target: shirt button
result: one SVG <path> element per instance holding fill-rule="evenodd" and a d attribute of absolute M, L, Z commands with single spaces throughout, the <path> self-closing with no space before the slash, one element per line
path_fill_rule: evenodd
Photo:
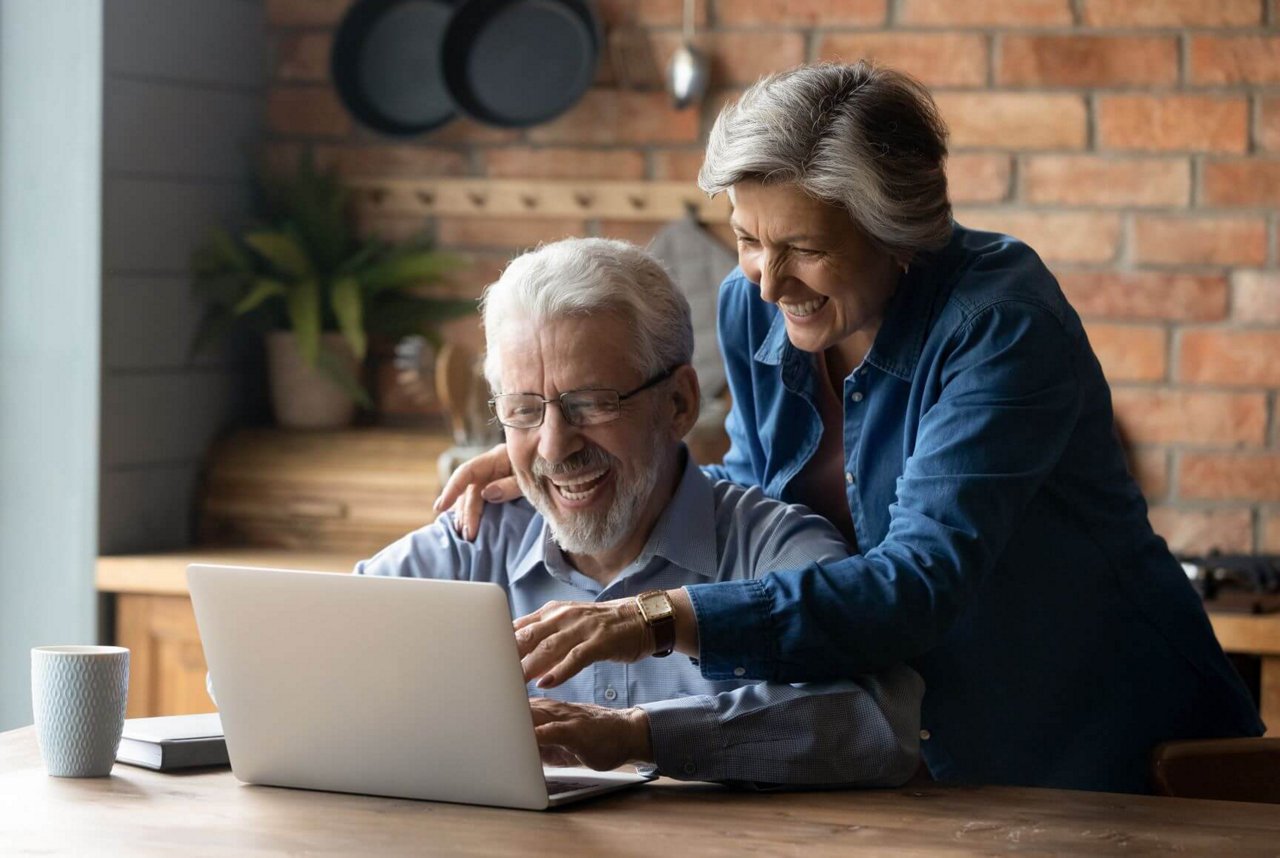
<path fill-rule="evenodd" d="M 743 667 L 736 667 L 733 672 L 736 677 L 743 677 L 746 673 L 746 669 Z"/>
<path fill-rule="evenodd" d="M 846 472 L 845 475 L 846 483 L 849 485 L 853 485 L 855 481 L 854 475 L 850 472 Z"/>
<path fill-rule="evenodd" d="M 863 401 L 863 393 L 856 391 L 851 394 L 851 400 L 856 403 Z"/>
<path fill-rule="evenodd" d="M 693 775 L 696 771 L 696 765 L 691 761 L 687 761 L 683 766 L 683 770 L 686 774 Z"/>
<path fill-rule="evenodd" d="M 618 697 L 616 690 L 612 687 L 608 687 L 605 691 L 603 697 L 608 701 L 614 701 Z"/>
<path fill-rule="evenodd" d="M 931 737 L 931 733 L 926 729 L 922 729 L 920 732 L 920 739 L 927 742 Z"/>

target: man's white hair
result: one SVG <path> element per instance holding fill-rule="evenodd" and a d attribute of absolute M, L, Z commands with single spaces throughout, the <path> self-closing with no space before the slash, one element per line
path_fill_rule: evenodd
<path fill-rule="evenodd" d="M 505 329 L 512 325 L 529 326 L 571 318 L 586 318 L 605 313 L 622 319 L 633 331 L 633 365 L 647 377 L 692 360 L 694 342 L 689 304 L 660 263 L 648 252 L 628 242 L 599 238 L 570 238 L 541 246 L 514 259 L 495 282 L 486 288 L 482 301 L 483 323 L 488 343 L 484 364 L 485 377 L 494 393 L 501 392 L 498 347 Z"/>

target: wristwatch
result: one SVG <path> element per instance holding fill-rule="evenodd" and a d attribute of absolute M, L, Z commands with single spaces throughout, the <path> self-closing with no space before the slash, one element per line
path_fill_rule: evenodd
<path fill-rule="evenodd" d="M 674 605 L 664 590 L 649 590 L 634 597 L 643 622 L 653 631 L 655 644 L 654 657 L 666 657 L 673 652 L 675 640 L 675 628 Z"/>

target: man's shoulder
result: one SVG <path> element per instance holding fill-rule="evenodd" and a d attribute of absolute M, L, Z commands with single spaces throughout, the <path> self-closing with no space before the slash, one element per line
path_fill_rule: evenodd
<path fill-rule="evenodd" d="M 717 480 L 712 483 L 718 543 L 722 564 L 747 562 L 755 568 L 739 571 L 738 576 L 755 577 L 770 571 L 843 558 L 849 555 L 849 548 L 838 530 L 828 521 L 805 506 L 785 502 L 768 496 L 757 486 L 743 486 L 727 480 Z"/>

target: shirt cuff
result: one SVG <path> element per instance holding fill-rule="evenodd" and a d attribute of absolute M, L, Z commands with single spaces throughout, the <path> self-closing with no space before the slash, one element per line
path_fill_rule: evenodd
<path fill-rule="evenodd" d="M 770 618 L 771 601 L 763 581 L 752 579 L 686 586 L 696 618 L 699 641 L 699 664 L 703 678 L 714 680 L 739 679 L 771 680 L 775 662 L 772 649 L 773 631 Z"/>
<path fill-rule="evenodd" d="M 659 773 L 665 776 L 682 780 L 705 780 L 710 781 L 723 779 L 722 762 L 723 741 L 712 697 L 703 695 L 650 702 L 638 706 L 647 713 L 655 764 Z"/>

